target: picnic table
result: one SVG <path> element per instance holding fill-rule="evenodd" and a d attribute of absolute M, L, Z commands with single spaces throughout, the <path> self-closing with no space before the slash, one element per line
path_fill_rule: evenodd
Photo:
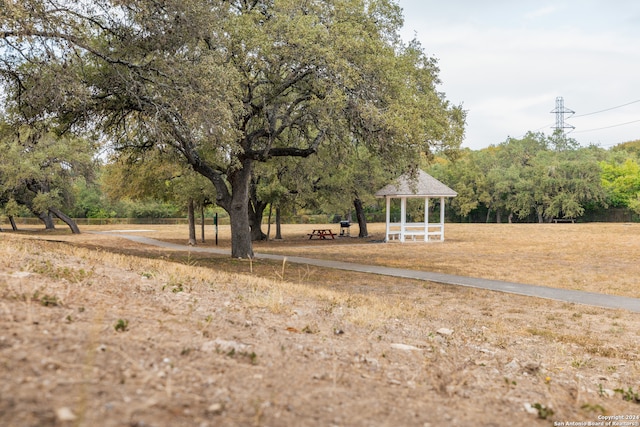
<path fill-rule="evenodd" d="M 557 224 L 558 223 L 575 223 L 575 219 L 571 218 L 554 218 L 552 221 Z"/>
<path fill-rule="evenodd" d="M 335 234 L 329 229 L 314 229 L 313 228 L 312 233 L 308 234 L 310 240 L 314 238 L 321 239 L 327 239 L 330 237 L 331 239 L 335 239 Z"/>

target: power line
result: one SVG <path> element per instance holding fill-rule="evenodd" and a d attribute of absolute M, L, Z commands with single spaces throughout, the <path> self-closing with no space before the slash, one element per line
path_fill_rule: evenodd
<path fill-rule="evenodd" d="M 635 120 L 623 123 L 597 128 L 584 130 L 574 131 L 574 133 L 582 133 L 600 130 L 618 127 L 639 122 L 640 122 L 640 118 L 639 120 Z"/>
<path fill-rule="evenodd" d="M 550 123 L 531 131 L 534 132 L 534 133 L 550 127 L 553 127 L 551 126 L 555 123 Z"/>
<path fill-rule="evenodd" d="M 573 111 L 564 108 L 563 98 L 559 97 L 556 100 L 556 109 L 550 112 L 556 114 L 556 120 L 555 127 L 553 127 L 553 123 L 547 124 L 531 132 L 537 132 L 549 127 L 557 129 L 566 129 L 564 128 L 572 129 L 571 133 L 584 133 L 601 130 L 618 127 L 640 122 L 640 119 L 603 127 L 583 130 L 575 130 L 575 127 L 564 122 L 564 114 L 570 114 L 569 117 L 573 119 L 597 114 L 617 109 L 640 102 L 640 99 L 629 102 L 616 106 L 588 113 L 577 115 L 573 115 Z"/>
<path fill-rule="evenodd" d="M 556 100 L 556 108 L 551 112 L 556 114 L 556 124 L 555 129 L 564 131 L 565 128 L 571 129 L 571 132 L 576 133 L 583 133 L 619 127 L 640 122 L 640 119 L 597 128 L 576 131 L 574 126 L 564 123 L 564 114 L 570 114 L 569 117 L 574 118 L 589 116 L 613 110 L 640 102 L 640 99 L 616 106 L 593 112 L 579 115 L 573 115 L 574 111 L 564 108 L 563 98 L 559 97 Z"/>
<path fill-rule="evenodd" d="M 589 113 L 582 114 L 573 116 L 573 118 L 575 118 L 587 116 L 609 111 L 620 108 L 640 102 L 640 100 L 636 100 L 624 104 L 609 108 Z"/>

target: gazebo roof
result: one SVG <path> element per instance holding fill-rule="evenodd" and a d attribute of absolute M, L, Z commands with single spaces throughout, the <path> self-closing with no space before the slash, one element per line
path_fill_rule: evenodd
<path fill-rule="evenodd" d="M 444 184 L 423 171 L 419 170 L 416 177 L 412 178 L 410 174 L 405 174 L 398 178 L 395 183 L 386 186 L 374 194 L 377 197 L 387 197 L 385 196 L 398 197 L 402 196 L 411 197 L 456 197 L 457 193 L 453 190 Z"/>

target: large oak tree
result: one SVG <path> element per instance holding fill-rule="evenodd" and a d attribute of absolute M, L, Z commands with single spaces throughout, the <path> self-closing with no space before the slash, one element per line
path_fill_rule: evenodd
<path fill-rule="evenodd" d="M 373 152 L 388 159 L 411 158 L 439 143 L 454 147 L 461 141 L 464 114 L 459 107 L 451 106 L 436 89 L 438 70 L 434 60 L 425 56 L 417 44 L 404 45 L 397 34 L 402 23 L 401 10 L 393 0 L 105 0 L 71 2 L 66 0 L 4 0 L 0 3 L 2 72 L 11 89 L 12 106 L 23 120 L 33 123 L 45 117 L 55 117 L 63 129 L 73 131 L 75 127 L 91 126 L 110 138 L 118 150 L 170 149 L 180 154 L 193 169 L 211 181 L 216 189 L 217 203 L 230 214 L 233 257 L 252 257 L 249 215 L 249 187 L 254 163 L 284 156 L 310 157 L 322 144 L 349 144 L 356 137 Z"/>

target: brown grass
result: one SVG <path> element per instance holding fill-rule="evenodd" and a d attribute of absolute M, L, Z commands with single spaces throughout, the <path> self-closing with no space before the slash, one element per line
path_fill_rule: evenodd
<path fill-rule="evenodd" d="M 549 425 L 550 421 L 598 421 L 598 415 L 638 414 L 638 404 L 622 399 L 628 389 L 638 392 L 640 357 L 637 348 L 640 320 L 637 314 L 437 284 L 263 261 L 237 261 L 225 256 L 190 255 L 139 245 L 112 236 L 38 232 L 0 235 L 0 367 L 0 420 L 2 425 L 230 425 L 515 425 Z M 312 226 L 286 226 L 285 241 L 256 244 L 256 251 L 332 258 L 635 296 L 639 225 L 606 224 L 518 225 L 470 225 L 448 224 L 446 242 L 425 244 L 380 244 L 382 226 L 371 225 L 371 240 L 308 241 L 305 235 Z M 170 241 L 184 242 L 184 226 L 136 227 L 154 230 L 143 234 Z M 228 245 L 228 230 L 221 229 L 220 246 Z M 74 419 L 66 422 L 62 408 L 68 408 Z"/>
<path fill-rule="evenodd" d="M 584 224 L 446 224 L 446 242 L 380 244 L 384 237 L 384 224 L 369 224 L 369 238 L 338 238 L 334 240 L 309 240 L 306 234 L 313 228 L 332 228 L 337 233 L 339 225 L 285 225 L 283 229 L 284 241 L 257 242 L 254 247 L 257 252 L 324 258 L 367 264 L 381 265 L 547 286 L 640 298 L 640 287 L 637 280 L 640 275 L 640 224 L 616 223 L 611 224 L 592 223 Z M 185 243 L 186 226 L 115 226 L 90 229 L 106 230 L 113 229 L 122 230 L 128 228 L 153 230 L 139 234 L 176 243 Z M 220 227 L 219 248 L 229 248 L 229 227 Z M 212 230 L 208 229 L 207 242 L 203 246 L 214 246 Z M 96 237 L 91 235 L 86 241 L 94 242 Z M 357 235 L 357 226 L 353 226 L 353 236 Z M 121 239 L 115 245 L 123 245 Z"/>

